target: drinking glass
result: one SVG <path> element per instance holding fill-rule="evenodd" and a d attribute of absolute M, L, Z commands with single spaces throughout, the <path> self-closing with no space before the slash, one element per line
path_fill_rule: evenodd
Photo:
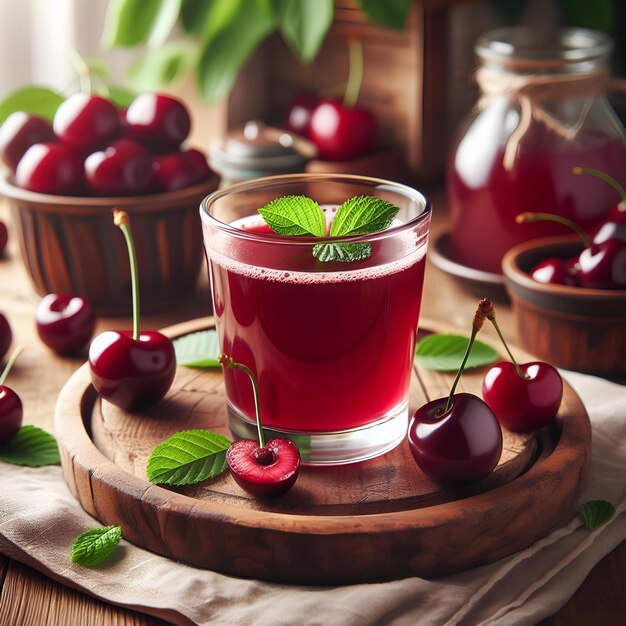
<path fill-rule="evenodd" d="M 230 186 L 205 198 L 200 209 L 216 325 L 222 350 L 253 370 L 258 380 L 262 422 L 269 436 L 286 436 L 298 443 L 303 461 L 309 464 L 341 464 L 364 460 L 389 451 L 405 437 L 408 419 L 408 396 L 422 292 L 431 209 L 428 200 L 415 189 L 394 182 L 357 176 L 318 174 L 295 174 L 263 178 Z M 319 261 L 313 254 L 314 245 L 330 240 L 311 236 L 281 236 L 270 231 L 257 210 L 276 198 L 302 194 L 315 200 L 322 208 L 329 224 L 338 206 L 354 196 L 372 196 L 389 201 L 400 209 L 389 229 L 373 234 L 330 238 L 339 245 L 359 243 L 371 245 L 371 255 L 356 261 Z M 230 427 L 235 436 L 256 438 L 253 392 L 247 374 L 237 370 L 223 371 Z"/>

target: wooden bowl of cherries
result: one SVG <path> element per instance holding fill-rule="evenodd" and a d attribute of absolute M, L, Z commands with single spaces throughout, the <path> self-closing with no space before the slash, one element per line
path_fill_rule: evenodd
<path fill-rule="evenodd" d="M 61 103 L 51 121 L 22 111 L 13 112 L 0 127 L 0 156 L 6 169 L 0 178 L 0 193 L 8 199 L 22 258 L 37 294 L 60 293 L 88 298 L 98 314 L 126 314 L 130 309 L 131 279 L 123 240 L 116 231 L 111 218 L 113 208 L 122 208 L 133 218 L 138 261 L 141 267 L 140 288 L 143 310 L 154 310 L 177 303 L 194 290 L 202 263 L 203 251 L 198 207 L 203 197 L 217 188 L 218 178 L 209 168 L 205 154 L 185 145 L 191 126 L 190 113 L 180 100 L 164 94 L 144 93 L 137 95 L 128 108 L 123 110 L 104 97 L 87 93 L 75 93 Z"/>
<path fill-rule="evenodd" d="M 536 239 L 515 246 L 504 256 L 502 265 L 507 290 L 511 298 L 519 340 L 525 349 L 541 358 L 561 367 L 622 379 L 626 376 L 626 191 L 617 182 L 603 173 L 589 168 L 575 168 L 574 173 L 596 175 L 614 186 L 622 198 L 593 231 L 586 232 L 570 220 L 547 213 L 524 213 L 516 217 L 519 223 L 546 219 L 563 223 L 576 233 L 571 236 Z"/>

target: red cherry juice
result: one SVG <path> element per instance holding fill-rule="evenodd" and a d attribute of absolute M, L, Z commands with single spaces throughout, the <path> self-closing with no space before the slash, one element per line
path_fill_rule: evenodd
<path fill-rule="evenodd" d="M 604 182 L 590 177 L 573 175 L 572 170 L 575 166 L 595 167 L 613 176 L 626 185 L 626 147 L 621 139 L 609 139 L 604 135 L 587 130 L 576 142 L 564 143 L 555 139 L 553 144 L 542 143 L 534 149 L 520 149 L 513 166 L 509 171 L 503 166 L 504 150 L 483 150 L 476 137 L 470 149 L 459 147 L 451 159 L 448 168 L 448 198 L 451 214 L 452 251 L 454 260 L 466 266 L 494 273 L 501 273 L 501 260 L 505 252 L 517 243 L 538 237 L 572 233 L 567 228 L 550 222 L 542 222 L 520 225 L 515 223 L 516 215 L 525 211 L 536 211 L 560 214 L 573 220 L 586 229 L 594 227 L 619 200 L 614 190 Z"/>
<path fill-rule="evenodd" d="M 407 401 L 424 275 L 426 244 L 416 249 L 413 236 L 413 247 L 407 255 L 407 239 L 399 243 L 392 238 L 384 242 L 374 242 L 371 258 L 349 263 L 323 263 L 314 259 L 310 248 L 299 253 L 280 250 L 280 246 L 267 245 L 250 253 L 251 263 L 243 263 L 208 250 L 214 309 L 223 351 L 252 368 L 259 380 L 261 413 L 264 425 L 294 432 L 332 432 L 363 426 L 382 418 Z M 226 370 L 224 374 L 229 403 L 254 422 L 254 402 L 249 379 L 242 371 Z M 249 232 L 271 234 L 269 227 L 257 216 L 239 226 Z M 239 240 L 234 256 L 245 257 L 247 241 Z M 286 271 L 275 269 L 283 261 L 277 257 L 284 253 Z M 276 240 L 294 239 L 275 235 Z"/>

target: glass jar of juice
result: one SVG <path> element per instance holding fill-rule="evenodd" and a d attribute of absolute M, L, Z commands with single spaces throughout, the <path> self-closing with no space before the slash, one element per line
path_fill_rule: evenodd
<path fill-rule="evenodd" d="M 607 66 L 612 46 L 611 38 L 601 33 L 584 29 L 562 29 L 547 40 L 534 31 L 523 28 L 504 28 L 486 33 L 478 40 L 475 48 L 479 61 L 476 77 L 481 97 L 462 135 L 451 152 L 447 167 L 447 190 L 451 221 L 451 256 L 461 265 L 500 275 L 502 255 L 513 245 L 532 238 L 566 233 L 564 227 L 548 222 L 518 225 L 515 216 L 523 211 L 540 211 L 564 215 L 587 229 L 596 225 L 618 200 L 613 189 L 600 180 L 572 174 L 574 166 L 596 167 L 626 184 L 626 141 L 623 127 L 605 97 L 612 84 Z"/>

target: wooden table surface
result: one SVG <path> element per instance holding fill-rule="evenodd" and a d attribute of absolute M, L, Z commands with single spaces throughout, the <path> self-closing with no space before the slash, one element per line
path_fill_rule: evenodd
<path fill-rule="evenodd" d="M 38 339 L 34 325 L 34 310 L 39 299 L 34 292 L 20 260 L 15 238 L 10 231 L 10 242 L 7 254 L 0 262 L 0 310 L 8 317 L 14 333 L 14 342 L 23 345 L 25 349 L 11 377 L 11 385 L 21 397 L 25 408 L 25 423 L 35 424 L 48 429 L 52 428 L 54 404 L 59 391 L 67 379 L 83 361 L 77 358 L 61 358 L 52 354 Z M 108 604 L 63 586 L 34 570 L 0 554 L 0 626 L 114 625 L 119 626 L 165 624 L 160 620 Z M 626 610 L 626 541 L 596 566 L 568 603 L 553 616 L 541 622 L 542 626 L 600 625 L 607 626 L 622 624 Z M 427 270 L 422 315 L 460 328 L 461 332 L 468 334 L 477 298 L 456 281 L 429 264 Z M 142 328 L 158 328 L 210 314 L 210 299 L 206 277 L 203 272 L 197 294 L 175 308 L 155 315 L 143 316 Z M 441 193 L 435 189 L 431 194 L 434 200 L 433 236 L 445 227 L 446 217 Z M 515 341 L 509 305 L 499 303 L 497 308 L 500 324 L 506 335 Z M 97 332 L 110 328 L 131 328 L 129 319 L 106 318 L 99 321 Z M 5 207 L 0 204 L 0 217 L 11 229 L 12 225 Z M 489 326 L 482 332 L 493 332 Z"/>

